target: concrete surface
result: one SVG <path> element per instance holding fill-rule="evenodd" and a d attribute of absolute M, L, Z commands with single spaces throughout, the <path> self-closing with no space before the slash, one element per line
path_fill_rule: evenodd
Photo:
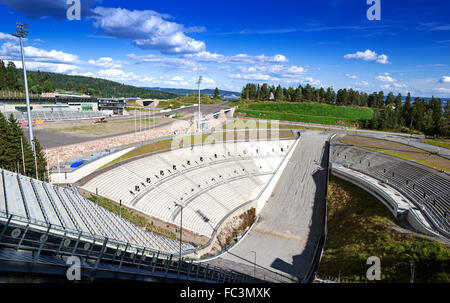
<path fill-rule="evenodd" d="M 320 169 L 327 164 L 321 163 L 326 141 L 330 134 L 322 132 L 311 131 L 304 133 L 270 198 L 262 212 L 259 220 L 248 234 L 235 246 L 222 256 L 209 262 L 216 266 L 222 266 L 252 275 L 254 270 L 257 278 L 272 281 L 292 282 L 302 278 L 308 272 L 320 234 L 320 224 L 323 213 L 323 202 L 326 190 L 326 170 Z"/>

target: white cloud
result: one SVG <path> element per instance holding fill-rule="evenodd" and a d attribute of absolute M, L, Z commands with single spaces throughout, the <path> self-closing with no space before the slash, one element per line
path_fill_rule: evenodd
<path fill-rule="evenodd" d="M 37 70 L 50 72 L 57 73 L 66 73 L 70 71 L 78 70 L 79 68 L 78 66 L 69 64 L 50 63 L 44 62 L 36 62 L 30 61 L 32 62 L 26 62 L 26 66 L 27 70 Z M 20 61 L 13 61 L 15 64 L 17 68 L 22 68 L 22 62 Z"/>
<path fill-rule="evenodd" d="M 251 64 L 255 64 L 260 63 L 258 64 L 267 63 L 283 63 L 288 62 L 288 60 L 284 55 L 278 54 L 277 54 L 273 56 L 265 56 L 264 54 L 257 56 L 253 56 L 246 54 L 237 54 L 237 55 L 226 57 L 226 62 L 232 63 Z"/>
<path fill-rule="evenodd" d="M 377 75 L 376 79 L 383 82 L 396 82 L 396 79 L 395 79 L 391 77 L 387 74 L 388 75 L 384 74 L 378 76 Z"/>
<path fill-rule="evenodd" d="M 357 79 L 358 77 L 359 76 L 348 74 L 349 73 L 345 74 L 346 77 L 350 79 Z"/>
<path fill-rule="evenodd" d="M 343 57 L 346 59 L 352 59 L 368 61 L 373 61 L 382 64 L 391 64 L 388 60 L 388 56 L 384 54 L 380 55 L 379 55 L 374 51 L 368 49 L 364 52 L 358 51 L 355 53 L 351 54 L 347 54 Z"/>
<path fill-rule="evenodd" d="M 158 50 L 165 54 L 173 54 L 196 53 L 205 51 L 205 43 L 186 36 L 184 32 L 192 32 L 193 28 L 187 29 L 182 25 L 174 22 L 170 22 L 164 19 L 169 17 L 167 15 L 163 15 L 151 10 L 135 10 L 131 11 L 123 8 L 114 8 L 96 7 L 93 11 L 94 26 L 103 29 L 105 34 L 118 38 L 132 40 L 135 45 L 141 48 Z"/>
<path fill-rule="evenodd" d="M 139 56 L 135 54 L 127 54 L 127 57 L 139 63 L 147 63 L 154 64 L 155 66 L 169 70 L 183 70 L 190 71 L 194 72 L 199 70 L 200 66 L 194 62 L 187 60 L 183 58 L 177 58 L 151 54 L 147 55 Z"/>
<path fill-rule="evenodd" d="M 18 43 L 18 41 L 19 41 L 17 37 L 15 37 L 10 34 L 6 34 L 2 32 L 0 32 L 0 41 L 12 41 Z"/>
<path fill-rule="evenodd" d="M 70 54 L 55 50 L 48 51 L 31 46 L 24 47 L 25 55 L 27 62 L 33 61 L 38 62 L 60 63 L 71 64 L 76 64 L 81 62 L 77 55 Z M 19 45 L 9 42 L 4 42 L 0 50 L 0 56 L 7 60 L 20 60 L 20 49 Z"/>
<path fill-rule="evenodd" d="M 441 83 L 450 83 L 450 76 L 442 76 L 440 80 L 438 81 Z"/>
<path fill-rule="evenodd" d="M 300 82 L 303 84 L 309 84 L 313 86 L 321 86 L 321 81 L 317 79 L 315 79 L 311 77 L 307 77 Z"/>
<path fill-rule="evenodd" d="M 246 80 L 263 81 L 278 81 L 279 79 L 280 78 L 271 77 L 271 76 L 267 74 L 257 73 L 252 73 L 243 75 L 239 74 L 231 74 L 229 77 L 233 79 L 242 79 Z"/>
<path fill-rule="evenodd" d="M 116 61 L 109 57 L 102 57 L 97 60 L 89 60 L 88 63 L 95 66 L 109 68 L 121 68 L 123 64 L 125 64 L 128 62 Z"/>
<path fill-rule="evenodd" d="M 362 81 L 358 82 L 355 82 L 355 85 L 361 87 L 370 85 L 369 84 L 369 82 L 367 81 Z"/>
<path fill-rule="evenodd" d="M 450 94 L 450 88 L 435 88 L 435 92 L 436 91 L 440 93 L 446 94 Z"/>

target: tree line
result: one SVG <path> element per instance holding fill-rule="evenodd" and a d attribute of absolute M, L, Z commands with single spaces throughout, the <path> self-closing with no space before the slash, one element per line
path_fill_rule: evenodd
<path fill-rule="evenodd" d="M 90 77 L 69 75 L 37 71 L 27 71 L 27 76 L 29 92 L 35 94 L 39 94 L 48 92 L 63 91 L 81 94 L 86 94 L 95 97 L 139 97 L 145 99 L 169 99 L 177 97 L 176 94 L 132 86 L 108 80 Z M 0 90 L 24 92 L 23 70 L 15 67 L 14 62 L 9 61 L 7 65 L 0 59 Z"/>
<path fill-rule="evenodd" d="M 450 136 L 450 103 L 434 97 L 430 99 L 416 97 L 413 101 L 409 92 L 404 102 L 402 102 L 403 98 L 401 94 L 394 95 L 391 91 L 385 96 L 384 91 L 368 93 L 351 89 L 339 89 L 336 93 L 332 87 L 324 88 L 315 88 L 308 84 L 303 87 L 300 85 L 295 88 L 291 87 L 271 86 L 265 83 L 261 85 L 249 83 L 243 88 L 240 99 L 262 101 L 313 102 L 324 103 L 345 106 L 354 106 L 369 107 L 373 109 L 374 113 L 373 117 L 368 120 L 360 120 L 360 127 L 377 130 L 398 130 L 404 132 L 409 132 L 418 131 L 430 136 Z M 443 102 L 445 102 L 445 106 L 443 111 Z"/>
<path fill-rule="evenodd" d="M 8 119 L 0 112 L 0 168 L 19 173 L 20 174 L 44 181 L 49 181 L 46 158 L 38 139 L 34 138 L 34 142 L 36 154 L 36 162 L 31 145 L 28 141 L 22 129 L 12 114 Z"/>

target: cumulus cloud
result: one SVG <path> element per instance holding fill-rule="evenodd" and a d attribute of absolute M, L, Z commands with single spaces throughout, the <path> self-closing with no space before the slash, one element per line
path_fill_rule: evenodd
<path fill-rule="evenodd" d="M 99 67 L 112 68 L 121 68 L 123 64 L 125 64 L 128 62 L 116 61 L 109 57 L 102 57 L 97 60 L 89 60 L 88 63 L 95 66 Z"/>
<path fill-rule="evenodd" d="M 94 21 L 94 26 L 103 30 L 105 34 L 118 38 L 132 40 L 134 45 L 144 49 L 151 49 L 158 50 L 165 54 L 173 54 L 196 53 L 205 51 L 205 43 L 194 39 L 185 35 L 185 32 L 192 31 L 192 28 L 187 30 L 183 25 L 165 20 L 169 16 L 150 10 L 135 10 L 131 11 L 123 8 L 113 8 L 97 7 L 92 10 L 95 15 L 91 17 Z"/>
<path fill-rule="evenodd" d="M 7 41 L 18 42 L 18 38 L 14 36 L 10 35 L 12 34 L 7 34 L 0 32 L 0 41 Z"/>
<path fill-rule="evenodd" d="M 76 64 L 81 62 L 77 55 L 66 53 L 62 51 L 54 50 L 49 51 L 31 46 L 26 46 L 28 47 L 24 47 L 24 52 L 28 63 L 33 61 L 38 62 L 59 63 L 72 64 Z M 10 42 L 4 42 L 0 49 L 0 56 L 7 60 L 20 60 L 20 48 L 18 44 Z"/>
<path fill-rule="evenodd" d="M 351 54 L 347 54 L 343 57 L 346 59 L 352 59 L 368 61 L 376 62 L 382 64 L 387 64 L 391 63 L 388 60 L 388 56 L 384 54 L 379 55 L 374 51 L 368 49 L 364 52 L 358 51 L 355 53 Z"/>
<path fill-rule="evenodd" d="M 450 83 L 450 76 L 442 76 L 440 80 L 438 81 L 441 83 Z"/>
<path fill-rule="evenodd" d="M 50 72 L 57 73 L 66 73 L 70 71 L 78 70 L 79 68 L 78 66 L 70 64 L 46 63 L 48 62 L 26 62 L 26 68 L 29 70 L 37 70 Z M 17 68 L 22 68 L 22 61 L 13 61 L 15 64 Z"/>
<path fill-rule="evenodd" d="M 384 82 L 396 82 L 396 79 L 393 78 L 388 75 L 390 74 L 384 73 L 386 74 L 382 74 L 376 77 L 377 80 Z"/>

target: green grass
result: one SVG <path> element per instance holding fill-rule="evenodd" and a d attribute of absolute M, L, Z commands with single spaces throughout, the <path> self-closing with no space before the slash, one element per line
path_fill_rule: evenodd
<path fill-rule="evenodd" d="M 327 204 L 328 208 L 328 236 L 324 252 L 319 269 L 319 277 L 339 277 L 339 272 L 342 280 L 358 282 L 365 281 L 366 272 L 369 267 L 366 263 L 368 256 L 378 256 L 381 261 L 381 282 L 409 282 L 410 274 L 410 262 L 414 261 L 416 265 L 415 272 L 415 282 L 450 282 L 450 248 L 444 244 L 432 241 L 422 236 L 411 233 L 404 233 L 394 230 L 396 223 L 394 218 L 385 206 L 375 198 L 363 190 L 349 183 L 331 176 L 328 192 Z"/>
<path fill-rule="evenodd" d="M 160 101 L 157 107 L 162 108 L 171 108 L 173 109 L 178 108 L 182 106 L 186 106 L 194 104 L 198 104 L 198 94 L 190 94 L 186 96 L 181 96 L 171 99 L 167 101 Z M 221 99 L 214 99 L 209 96 L 210 95 L 201 94 L 200 99 L 201 104 L 214 104 L 223 102 L 223 100 Z"/>
<path fill-rule="evenodd" d="M 423 143 L 439 147 L 443 148 L 450 149 L 450 139 L 419 139 L 419 141 L 421 141 Z"/>
<path fill-rule="evenodd" d="M 237 112 L 244 113 L 246 117 L 280 120 L 333 125 L 348 124 L 357 124 L 359 120 L 372 118 L 373 114 L 373 110 L 369 108 L 336 106 L 334 105 L 314 103 L 281 103 L 265 102 L 240 106 Z"/>
<path fill-rule="evenodd" d="M 99 168 L 98 169 L 98 170 L 124 160 L 153 152 L 170 148 L 172 145 L 172 139 L 168 139 L 160 141 L 151 143 L 136 148 L 131 151 L 112 161 L 106 164 Z"/>

